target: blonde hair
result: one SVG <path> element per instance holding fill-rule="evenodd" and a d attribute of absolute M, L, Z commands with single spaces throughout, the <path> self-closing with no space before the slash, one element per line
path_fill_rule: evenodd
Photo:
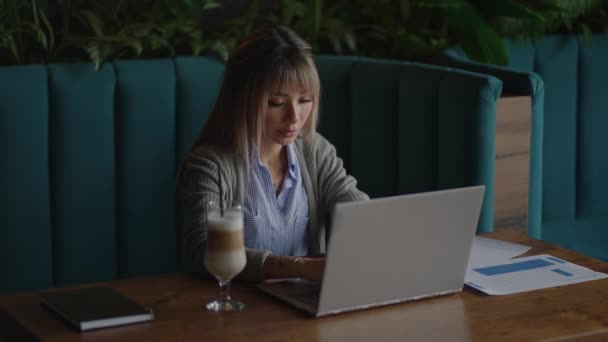
<path fill-rule="evenodd" d="M 264 129 L 263 116 L 268 107 L 267 99 L 268 95 L 291 85 L 297 85 L 312 96 L 313 108 L 300 134 L 301 138 L 310 139 L 316 130 L 320 92 L 320 81 L 312 55 L 310 45 L 290 29 L 279 26 L 267 26 L 256 30 L 248 35 L 230 55 L 226 64 L 223 81 L 217 99 L 207 122 L 196 141 L 195 146 L 210 144 L 241 155 L 249 166 L 251 156 L 250 151 L 253 146 L 259 146 Z"/>

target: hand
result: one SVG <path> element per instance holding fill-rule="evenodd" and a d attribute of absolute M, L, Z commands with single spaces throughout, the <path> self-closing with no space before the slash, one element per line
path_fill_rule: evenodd
<path fill-rule="evenodd" d="M 323 257 L 296 257 L 297 262 L 299 265 L 299 278 L 307 279 L 308 280 L 317 282 L 321 282 L 324 272 L 326 259 Z"/>
<path fill-rule="evenodd" d="M 280 256 L 269 256 L 264 263 L 263 268 L 265 279 L 301 278 L 316 282 L 320 282 L 323 276 L 325 265 L 325 257 L 302 257 Z"/>

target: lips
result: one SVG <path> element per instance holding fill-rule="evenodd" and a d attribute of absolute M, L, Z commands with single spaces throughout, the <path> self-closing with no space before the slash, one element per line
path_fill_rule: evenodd
<path fill-rule="evenodd" d="M 287 137 L 293 137 L 297 135 L 299 131 L 298 129 L 287 129 L 285 130 L 279 130 L 279 132 L 282 136 Z"/>

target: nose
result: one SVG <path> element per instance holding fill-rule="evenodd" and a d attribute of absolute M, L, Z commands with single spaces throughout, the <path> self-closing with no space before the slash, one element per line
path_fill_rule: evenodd
<path fill-rule="evenodd" d="M 292 123 L 294 123 L 298 121 L 300 108 L 299 109 L 298 103 L 293 103 L 292 101 L 287 107 L 285 115 L 285 121 Z"/>

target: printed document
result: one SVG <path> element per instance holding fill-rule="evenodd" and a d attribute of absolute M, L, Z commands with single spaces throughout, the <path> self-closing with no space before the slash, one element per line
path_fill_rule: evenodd
<path fill-rule="evenodd" d="M 491 295 L 505 295 L 546 288 L 606 278 L 608 275 L 568 262 L 547 254 L 517 258 L 491 265 L 476 266 L 469 270 L 465 279 L 465 284 Z"/>
<path fill-rule="evenodd" d="M 477 267 L 505 262 L 510 259 L 528 251 L 531 247 L 504 241 L 478 236 L 475 235 L 468 265 L 468 270 Z"/>

